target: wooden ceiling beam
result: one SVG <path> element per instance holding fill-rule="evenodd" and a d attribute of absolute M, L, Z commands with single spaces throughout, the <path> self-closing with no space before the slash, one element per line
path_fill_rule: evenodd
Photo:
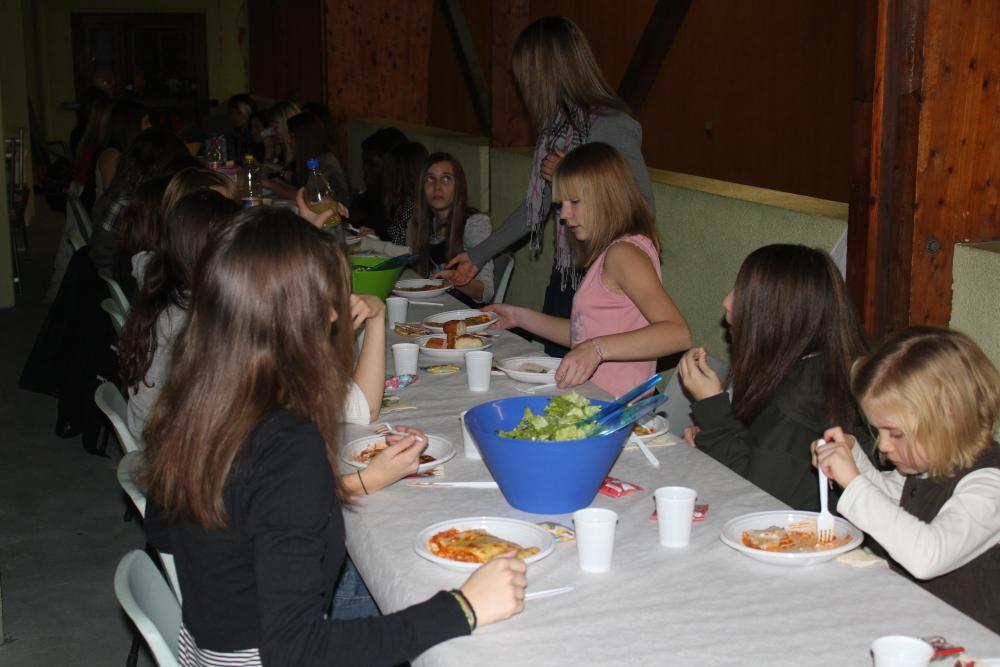
<path fill-rule="evenodd" d="M 471 93 L 475 111 L 484 136 L 489 136 L 491 125 L 491 98 L 489 85 L 476 51 L 473 39 L 460 4 L 460 0 L 441 0 L 442 9 L 451 34 L 460 56 L 460 63 Z"/>
<path fill-rule="evenodd" d="M 692 0 L 657 0 L 643 33 L 634 51 L 618 88 L 618 94 L 626 103 L 634 114 L 638 114 L 647 96 L 678 33 L 690 6 Z"/>

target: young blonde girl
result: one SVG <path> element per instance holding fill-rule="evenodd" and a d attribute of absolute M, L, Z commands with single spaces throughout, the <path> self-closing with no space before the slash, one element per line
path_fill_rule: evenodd
<path fill-rule="evenodd" d="M 692 341 L 687 323 L 662 285 L 659 258 L 660 248 L 652 212 L 639 190 L 629 165 L 617 150 L 605 143 L 587 143 L 569 152 L 554 172 L 554 200 L 561 203 L 559 217 L 573 239 L 577 262 L 588 269 L 573 299 L 571 319 L 560 318 L 523 307 L 496 305 L 485 308 L 499 314 L 498 328 L 519 327 L 558 344 L 571 347 L 556 372 L 555 380 L 560 388 L 576 386 L 590 380 L 612 395 L 621 395 L 654 373 L 657 358 L 687 349 Z"/>
<path fill-rule="evenodd" d="M 886 473 L 875 469 L 854 439 L 835 427 L 823 434 L 828 445 L 813 448 L 813 461 L 845 489 L 837 506 L 840 513 L 879 542 L 895 561 L 892 565 L 913 577 L 922 587 L 995 631 L 1000 633 L 1000 448 L 994 439 L 1000 405 L 1000 373 L 969 337 L 957 331 L 932 327 L 915 327 L 891 336 L 874 356 L 857 364 L 851 388 L 872 426 L 878 430 L 878 452 L 896 468 Z"/>

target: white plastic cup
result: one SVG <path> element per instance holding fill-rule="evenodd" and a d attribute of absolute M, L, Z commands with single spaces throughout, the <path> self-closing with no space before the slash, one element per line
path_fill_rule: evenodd
<path fill-rule="evenodd" d="M 618 518 L 618 514 L 612 510 L 600 508 L 585 508 L 572 513 L 575 527 L 579 561 L 581 570 L 592 573 L 603 573 L 610 571 L 613 554 L 615 533 Z"/>
<path fill-rule="evenodd" d="M 934 652 L 933 648 L 927 643 L 919 639 L 905 636 L 894 635 L 877 638 L 871 645 L 871 651 L 875 667 L 928 667 Z"/>
<path fill-rule="evenodd" d="M 459 416 L 463 435 L 464 451 L 466 458 L 478 460 L 482 458 L 477 444 L 467 426 L 465 422 L 465 416 L 468 411 L 462 411 Z"/>
<path fill-rule="evenodd" d="M 693 489 L 682 487 L 671 486 L 658 488 L 653 492 L 656 505 L 660 544 L 667 547 L 677 548 L 687 546 L 690 541 L 690 535 L 693 519 L 694 506 L 697 495 Z"/>
<path fill-rule="evenodd" d="M 468 383 L 468 387 L 470 391 L 487 391 L 490 387 L 492 362 L 493 356 L 491 352 L 487 351 L 470 351 L 465 353 L 466 368 Z"/>
<path fill-rule="evenodd" d="M 408 303 L 408 299 L 403 297 L 389 297 L 385 300 L 389 327 L 394 327 L 397 323 L 406 322 Z"/>
<path fill-rule="evenodd" d="M 412 343 L 397 343 L 392 345 L 392 350 L 394 363 L 394 367 L 396 375 L 417 375 L 418 369 L 418 365 L 419 345 Z"/>

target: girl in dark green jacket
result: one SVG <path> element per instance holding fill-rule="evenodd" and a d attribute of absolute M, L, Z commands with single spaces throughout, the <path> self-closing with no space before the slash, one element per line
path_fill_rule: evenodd
<path fill-rule="evenodd" d="M 827 253 L 798 245 L 769 245 L 756 250 L 743 262 L 734 287 L 722 301 L 732 338 L 732 365 L 728 380 L 732 397 L 709 365 L 704 348 L 692 348 L 677 367 L 685 388 L 692 396 L 692 416 L 697 425 L 684 434 L 690 442 L 764 490 L 797 510 L 819 509 L 817 474 L 811 464 L 810 444 L 833 424 L 847 424 L 863 444 L 872 442 L 850 393 L 850 368 L 855 359 L 868 352 L 867 341 L 839 272 Z"/>

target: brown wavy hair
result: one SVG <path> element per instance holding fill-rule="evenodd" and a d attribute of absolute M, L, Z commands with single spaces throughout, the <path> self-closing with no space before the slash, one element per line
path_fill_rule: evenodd
<path fill-rule="evenodd" d="M 521 31 L 516 40 L 512 56 L 512 65 L 514 77 L 537 130 L 541 131 L 554 121 L 560 110 L 568 118 L 574 118 L 573 110 L 581 110 L 590 113 L 599 113 L 614 109 L 629 114 L 628 107 L 613 90 L 599 67 L 586 37 L 580 28 L 570 19 L 559 16 L 551 16 L 536 20 Z"/>
<path fill-rule="evenodd" d="M 313 423 L 325 439 L 329 462 L 334 472 L 340 420 L 354 359 L 349 302 L 350 268 L 335 239 L 286 210 L 258 207 L 241 212 L 199 262 L 187 324 L 176 342 L 169 376 L 144 433 L 148 463 L 147 482 L 151 494 L 171 516 L 185 515 L 206 528 L 224 527 L 227 519 L 222 490 L 246 439 L 268 414 L 280 409 Z M 329 322 L 334 312 L 339 315 L 334 323 Z"/>
<path fill-rule="evenodd" d="M 858 413 L 850 392 L 850 369 L 855 360 L 869 352 L 866 334 L 860 324 L 841 275 L 827 253 L 800 245 L 775 244 L 759 248 L 744 260 L 735 283 L 732 319 L 732 365 L 729 377 L 732 385 L 734 414 L 747 424 L 760 413 L 797 363 L 804 357 L 815 354 L 819 357 L 820 381 L 816 389 L 823 404 L 827 425 L 841 424 L 849 428 L 858 422 Z"/>
<path fill-rule="evenodd" d="M 586 203 L 588 216 L 593 223 L 591 237 L 581 243 L 571 238 L 579 266 L 589 266 L 615 240 L 626 235 L 642 235 L 651 239 L 658 252 L 661 247 L 653 213 L 648 203 L 639 191 L 633 172 L 619 152 L 613 147 L 600 141 L 580 145 L 568 153 L 558 165 L 553 176 L 553 203 L 576 198 Z"/>
<path fill-rule="evenodd" d="M 874 355 L 858 362 L 854 370 L 852 388 L 859 403 L 874 403 L 891 413 L 899 415 L 908 439 L 921 443 L 931 476 L 949 476 L 960 470 L 971 467 L 980 454 L 992 444 L 1000 410 L 1000 374 L 980 348 L 965 333 L 940 327 L 920 326 L 897 332 L 888 338 Z"/>
<path fill-rule="evenodd" d="M 130 310 L 119 344 L 119 373 L 124 386 L 136 389 L 140 382 L 144 382 L 158 344 L 157 323 L 160 314 L 170 306 L 186 309 L 198 259 L 211 238 L 219 233 L 240 209 L 236 203 L 211 189 L 191 193 L 175 205 L 167 216 L 159 248 L 149 261 L 136 298 Z"/>
<path fill-rule="evenodd" d="M 454 181 L 454 198 L 448 216 L 447 258 L 451 258 L 465 250 L 463 240 L 465 225 L 469 217 L 479 211 L 467 207 L 468 194 L 467 181 L 461 164 L 450 153 L 438 152 L 430 155 L 425 161 L 420 174 L 418 195 L 414 215 L 414 231 L 416 238 L 408 240 L 413 252 L 419 256 L 415 269 L 422 275 L 427 275 L 430 271 L 430 242 L 433 235 L 435 222 L 435 213 L 426 199 L 424 184 L 428 172 L 433 165 L 444 161 L 451 165 Z"/>

